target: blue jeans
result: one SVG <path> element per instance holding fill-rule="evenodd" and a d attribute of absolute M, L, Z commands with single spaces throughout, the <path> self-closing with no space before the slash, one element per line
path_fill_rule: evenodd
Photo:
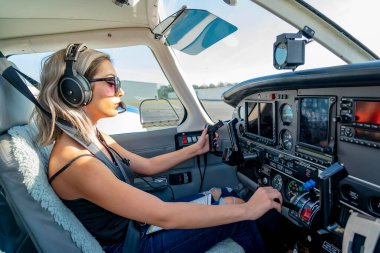
<path fill-rule="evenodd" d="M 197 229 L 182 229 L 162 230 L 155 233 L 143 236 L 140 243 L 140 252 L 150 252 L 154 253 L 165 252 L 195 253 L 200 252 L 205 252 L 217 243 L 227 238 L 231 238 L 241 246 L 243 247 L 246 253 L 254 252 L 255 253 L 261 253 L 265 252 L 264 245 L 256 225 L 255 221 L 243 221 L 241 222 L 235 223 L 212 227 Z M 220 197 L 238 197 L 235 192 L 228 188 L 221 188 L 221 193 Z M 203 196 L 203 194 L 197 194 L 179 199 L 176 201 L 186 202 Z M 220 204 L 220 198 L 218 199 L 212 199 L 211 205 L 216 205 Z"/>
<path fill-rule="evenodd" d="M 266 252 L 257 227 L 254 221 L 243 221 L 241 222 L 207 228 L 195 229 L 182 229 L 164 230 L 148 235 L 143 236 L 140 243 L 140 252 L 149 253 L 171 252 L 190 253 L 205 252 L 217 243 L 229 237 L 243 247 L 246 253 L 262 253 Z"/>

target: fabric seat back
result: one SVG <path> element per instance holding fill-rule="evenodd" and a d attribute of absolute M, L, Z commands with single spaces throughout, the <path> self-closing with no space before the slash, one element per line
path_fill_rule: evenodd
<path fill-rule="evenodd" d="M 0 185 L 3 191 L 6 202 L 19 224 L 20 231 L 26 231 L 33 243 L 35 248 L 26 249 L 27 252 L 62 252 L 102 252 L 100 246 L 92 236 L 87 232 L 76 218 L 71 217 L 67 220 L 62 220 L 60 225 L 56 222 L 56 218 L 52 213 L 52 209 L 57 213 L 71 211 L 67 210 L 63 211 L 51 205 L 58 203 L 50 200 L 55 198 L 59 200 L 52 190 L 50 186 L 42 185 L 40 181 L 47 180 L 44 168 L 46 168 L 48 153 L 48 149 L 39 150 L 33 138 L 36 130 L 32 125 L 26 125 L 30 120 L 34 105 L 5 80 L 1 75 L 0 77 Z M 16 148 L 15 139 L 26 141 L 19 148 L 22 152 L 27 151 L 23 156 L 33 162 L 29 164 L 21 159 L 20 152 L 15 153 Z M 36 192 L 40 192 L 42 199 L 47 197 L 48 201 L 38 201 L 30 195 L 32 188 Z M 77 235 L 73 240 L 73 232 L 61 226 L 65 224 L 71 227 Z M 29 168 L 31 170 L 21 174 L 20 167 Z M 13 132 L 13 137 L 7 132 L 11 128 L 9 132 Z M 25 182 L 29 182 L 29 187 L 26 186 Z M 23 125 L 23 127 L 15 128 L 14 127 Z M 5 248 L 12 244 L 10 242 Z M 17 224 L 12 224 L 12 226 L 17 226 Z M 45 202 L 44 206 L 40 205 Z M 3 226 L 3 219 L 1 223 Z"/>

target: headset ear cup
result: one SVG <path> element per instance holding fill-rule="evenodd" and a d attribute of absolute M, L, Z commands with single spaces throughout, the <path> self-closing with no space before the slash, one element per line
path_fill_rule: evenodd
<path fill-rule="evenodd" d="M 64 102 L 68 105 L 72 107 L 78 107 L 86 105 L 91 101 L 92 97 L 92 91 L 89 83 L 86 78 L 80 75 L 76 74 L 77 75 L 63 75 L 59 82 L 59 93 Z"/>
<path fill-rule="evenodd" d="M 83 101 L 82 106 L 84 106 L 91 102 L 93 93 L 92 94 L 92 89 L 90 84 L 89 82 L 84 76 L 77 74 L 76 76 L 80 81 L 81 87 L 82 85 L 83 95 Z"/>
<path fill-rule="evenodd" d="M 72 43 L 67 46 L 66 50 L 65 59 L 66 67 L 63 75 L 60 79 L 58 85 L 59 95 L 66 104 L 72 107 L 78 107 L 86 105 L 91 101 L 92 97 L 92 90 L 89 81 L 85 77 L 81 75 L 76 72 L 73 66 L 77 60 L 80 52 L 86 49 L 86 45 L 82 43 Z"/>

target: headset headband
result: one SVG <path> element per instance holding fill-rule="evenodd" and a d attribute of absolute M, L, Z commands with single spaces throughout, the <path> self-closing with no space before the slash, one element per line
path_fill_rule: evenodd
<path fill-rule="evenodd" d="M 65 60 L 66 61 L 77 61 L 78 57 L 80 52 L 84 51 L 87 47 L 86 44 L 82 43 L 72 43 L 68 45 L 66 49 Z"/>

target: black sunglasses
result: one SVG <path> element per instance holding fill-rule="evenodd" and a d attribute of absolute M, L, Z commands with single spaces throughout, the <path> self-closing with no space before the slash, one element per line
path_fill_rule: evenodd
<path fill-rule="evenodd" d="M 100 78 L 92 79 L 87 80 L 91 83 L 100 81 L 104 81 L 108 83 L 109 85 L 113 85 L 114 86 L 115 94 L 116 96 L 120 90 L 121 86 L 121 82 L 119 78 L 117 76 L 113 76 L 113 77 Z"/>

